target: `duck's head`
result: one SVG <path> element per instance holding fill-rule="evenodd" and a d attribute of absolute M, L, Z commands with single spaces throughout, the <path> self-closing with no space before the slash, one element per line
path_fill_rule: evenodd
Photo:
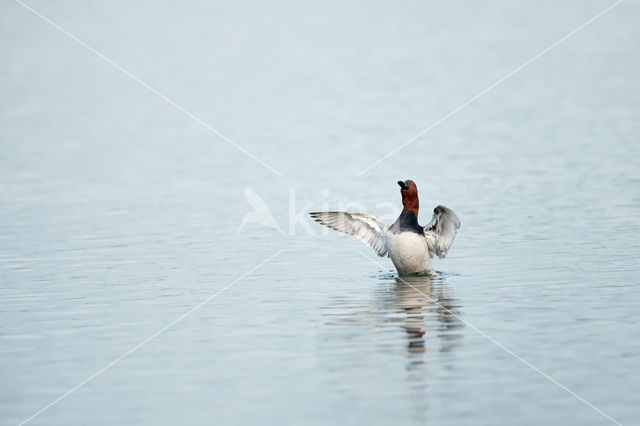
<path fill-rule="evenodd" d="M 397 182 L 401 189 L 402 200 L 403 206 L 405 210 L 413 210 L 417 213 L 419 206 L 418 192 L 417 187 L 414 181 L 410 180 L 400 181 Z"/>

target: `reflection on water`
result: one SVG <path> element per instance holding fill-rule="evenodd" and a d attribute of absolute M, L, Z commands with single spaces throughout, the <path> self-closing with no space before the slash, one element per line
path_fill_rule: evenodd
<path fill-rule="evenodd" d="M 330 305 L 323 308 L 323 314 L 326 320 L 325 325 L 332 327 L 340 327 L 357 325 L 362 331 L 381 326 L 386 336 L 379 342 L 387 344 L 389 338 L 397 338 L 398 324 L 405 332 L 405 339 L 402 340 L 410 354 L 418 354 L 432 351 L 441 352 L 448 352 L 454 349 L 460 336 L 463 323 L 460 318 L 461 312 L 461 302 L 455 296 L 443 277 L 414 276 L 410 277 L 382 277 L 386 285 L 372 291 L 373 297 L 368 302 L 358 298 L 356 294 L 350 293 L 334 296 Z M 354 340 L 352 327 L 349 334 L 342 335 L 334 329 L 322 329 L 327 333 L 327 338 L 339 337 Z"/>
<path fill-rule="evenodd" d="M 381 278 L 384 285 L 370 291 L 371 295 L 368 300 L 360 295 L 349 292 L 342 295 L 333 297 L 330 305 L 323 308 L 324 324 L 320 332 L 327 347 L 336 341 L 345 341 L 352 351 L 369 352 L 373 349 L 377 353 L 382 354 L 391 352 L 400 354 L 399 349 L 408 356 L 407 370 L 411 370 L 424 363 L 430 356 L 453 351 L 458 345 L 463 332 L 463 323 L 460 318 L 462 306 L 443 277 L 434 277 L 420 276 L 402 278 L 385 276 Z M 359 358 L 345 359 L 340 361 L 355 366 L 361 366 Z M 373 341 L 365 336 L 373 331 L 379 336 Z M 345 351 L 344 355 L 352 355 L 351 351 Z"/>
<path fill-rule="evenodd" d="M 392 298 L 393 307 L 405 313 L 405 318 L 392 317 L 392 321 L 400 321 L 406 332 L 408 341 L 408 351 L 415 354 L 422 353 L 439 345 L 439 351 L 450 352 L 455 346 L 460 334 L 455 332 L 464 325 L 459 318 L 461 305 L 443 280 L 424 276 L 397 278 Z"/>
<path fill-rule="evenodd" d="M 462 336 L 465 331 L 464 324 L 460 318 L 462 305 L 446 282 L 446 278 L 418 276 L 401 278 L 386 275 L 379 277 L 379 286 L 368 287 L 373 281 L 368 281 L 361 286 L 351 288 L 346 281 L 343 294 L 332 297 L 330 304 L 322 309 L 324 320 L 319 330 L 320 343 L 318 353 L 322 369 L 329 375 L 328 388 L 339 390 L 343 395 L 357 400 L 362 397 L 354 383 L 347 379 L 369 381 L 373 383 L 394 383 L 398 386 L 391 390 L 382 386 L 379 390 L 381 399 L 386 399 L 390 391 L 405 404 L 406 415 L 418 424 L 424 424 L 432 410 L 432 389 L 434 382 L 441 379 L 435 376 L 439 366 L 444 366 L 448 372 L 445 376 L 454 379 L 458 370 L 454 353 L 456 349 L 462 349 Z"/>
<path fill-rule="evenodd" d="M 406 380 L 412 403 L 412 416 L 418 423 L 426 423 L 429 409 L 429 386 L 431 382 L 429 374 L 430 355 L 445 352 L 452 352 L 458 345 L 462 330 L 463 324 L 459 317 L 461 305 L 443 279 L 423 276 L 396 278 L 388 302 L 392 311 L 397 314 L 386 317 L 395 325 L 400 324 L 406 335 L 406 346 L 408 354 L 406 364 Z"/>

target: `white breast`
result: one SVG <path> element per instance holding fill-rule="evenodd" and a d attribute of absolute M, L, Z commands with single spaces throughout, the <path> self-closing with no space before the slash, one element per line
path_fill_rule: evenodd
<path fill-rule="evenodd" d="M 431 264 L 427 242 L 424 236 L 414 232 L 409 232 L 391 233 L 387 233 L 387 247 L 389 255 L 395 267 L 400 275 L 421 274 L 430 274 L 434 273 Z"/>

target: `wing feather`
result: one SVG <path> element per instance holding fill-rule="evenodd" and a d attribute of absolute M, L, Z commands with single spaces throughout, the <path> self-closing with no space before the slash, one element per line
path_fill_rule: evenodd
<path fill-rule="evenodd" d="M 374 216 L 360 213 L 344 212 L 310 212 L 312 218 L 319 223 L 339 232 L 355 236 L 371 247 L 379 256 L 383 256 L 387 255 L 386 239 L 387 225 L 379 219 Z"/>
<path fill-rule="evenodd" d="M 460 227 L 460 221 L 454 211 L 442 205 L 438 205 L 434 210 L 434 214 L 430 223 L 424 227 L 425 236 L 431 252 L 435 253 L 440 259 L 445 257 L 455 238 L 457 231 Z"/>

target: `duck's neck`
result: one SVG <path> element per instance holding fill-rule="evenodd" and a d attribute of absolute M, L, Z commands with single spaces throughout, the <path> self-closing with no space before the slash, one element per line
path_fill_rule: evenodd
<path fill-rule="evenodd" d="M 404 227 L 415 228 L 419 228 L 418 220 L 419 204 L 419 200 L 416 194 L 403 194 L 402 202 L 404 206 L 399 219 Z"/>
<path fill-rule="evenodd" d="M 399 220 L 403 227 L 419 228 L 417 211 L 404 209 L 401 213 L 399 219 Z"/>
<path fill-rule="evenodd" d="M 403 194 L 402 200 L 403 206 L 403 213 L 408 212 L 412 212 L 417 218 L 419 210 L 419 200 L 417 195 L 411 194 Z"/>

